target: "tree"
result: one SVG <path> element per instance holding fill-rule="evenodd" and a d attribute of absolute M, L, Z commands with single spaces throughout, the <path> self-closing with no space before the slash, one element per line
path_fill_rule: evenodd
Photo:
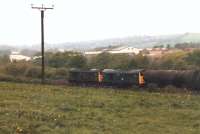
<path fill-rule="evenodd" d="M 111 59 L 110 64 L 109 66 L 114 69 L 119 69 L 126 70 L 135 68 L 135 66 L 132 61 L 133 61 L 133 60 L 132 56 L 131 56 L 127 54 L 116 54 L 112 55 Z"/>
<path fill-rule="evenodd" d="M 134 59 L 137 65 L 137 67 L 142 68 L 148 68 L 150 62 L 147 56 L 143 56 L 142 54 L 139 54 L 135 56 Z"/>
<path fill-rule="evenodd" d="M 4 65 L 5 64 L 9 63 L 10 61 L 9 56 L 7 55 L 2 55 L 4 56 L 0 56 L 0 64 Z"/>
<path fill-rule="evenodd" d="M 190 52 L 186 58 L 186 61 L 190 64 L 196 65 L 196 66 L 200 67 L 200 50 L 196 50 L 191 53 Z"/>
<path fill-rule="evenodd" d="M 164 45 L 156 45 L 152 48 L 164 48 Z"/>
<path fill-rule="evenodd" d="M 59 52 L 55 53 L 47 52 L 49 53 L 45 53 L 45 61 L 48 66 L 57 68 L 60 67 L 69 67 L 67 68 L 75 67 L 79 67 L 77 68 L 85 66 L 87 62 L 87 60 L 82 54 L 75 52 L 65 52 L 63 53 Z"/>
<path fill-rule="evenodd" d="M 171 48 L 171 45 L 169 44 L 167 44 L 166 48 L 169 49 Z"/>
<path fill-rule="evenodd" d="M 75 56 L 71 56 L 69 61 L 68 66 L 71 68 L 86 68 L 87 66 L 87 59 L 82 55 L 77 55 Z"/>
<path fill-rule="evenodd" d="M 69 61 L 71 52 L 67 52 L 63 53 L 57 52 L 58 53 L 53 54 L 55 53 L 46 53 L 45 56 L 46 63 L 51 67 L 62 67 L 67 66 Z"/>
<path fill-rule="evenodd" d="M 2 49 L 4 50 L 0 50 L 0 57 L 7 56 L 9 56 L 11 54 L 11 50 L 7 49 L 6 50 Z M 1 48 L 3 47 L 2 45 Z"/>
<path fill-rule="evenodd" d="M 160 68 L 163 69 L 186 69 L 187 67 L 187 63 L 185 62 L 185 58 L 187 54 L 188 53 L 182 52 L 177 52 L 175 53 L 169 54 L 165 54 L 159 62 L 160 62 Z"/>
<path fill-rule="evenodd" d="M 91 68 L 96 68 L 101 69 L 110 68 L 110 65 L 109 67 L 111 60 L 112 57 L 110 53 L 104 52 L 100 54 L 99 54 L 91 59 L 90 64 L 90 68 L 93 67 Z"/>

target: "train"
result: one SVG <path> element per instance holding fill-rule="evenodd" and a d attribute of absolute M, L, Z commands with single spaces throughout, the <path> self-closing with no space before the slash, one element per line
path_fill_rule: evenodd
<path fill-rule="evenodd" d="M 87 70 L 75 69 L 71 69 L 69 72 L 68 82 L 72 84 L 79 85 L 94 85 L 98 86 L 127 87 L 135 86 L 142 87 L 148 87 L 149 85 L 156 84 L 156 86 L 161 87 L 167 86 L 170 85 L 177 87 L 198 90 L 200 89 L 200 70 L 158 70 L 140 69 L 136 69 L 127 71 L 111 69 L 93 69 Z"/>

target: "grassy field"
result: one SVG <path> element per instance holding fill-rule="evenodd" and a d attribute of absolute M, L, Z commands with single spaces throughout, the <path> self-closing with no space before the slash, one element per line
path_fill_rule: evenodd
<path fill-rule="evenodd" d="M 6 83 L 2 82 L 0 85 L 0 134 L 15 134 L 19 133 L 24 134 L 71 134 L 120 134 L 200 134 L 200 95 L 192 95 L 184 93 L 177 93 L 173 94 L 165 93 L 156 93 L 132 91 L 125 90 L 127 91 L 108 89 L 83 88 L 77 87 L 53 86 L 46 86 L 27 84 L 22 84 Z"/>

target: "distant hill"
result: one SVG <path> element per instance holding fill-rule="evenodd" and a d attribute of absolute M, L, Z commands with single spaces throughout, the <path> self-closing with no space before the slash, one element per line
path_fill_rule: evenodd
<path fill-rule="evenodd" d="M 181 42 L 181 43 L 184 42 L 193 42 L 197 43 L 198 42 L 199 44 L 200 40 L 200 33 L 187 33 L 181 36 L 180 37 L 178 41 L 177 39 L 178 43 Z"/>
<path fill-rule="evenodd" d="M 152 36 L 138 36 L 122 38 L 106 39 L 105 40 L 93 41 L 82 42 L 74 43 L 65 43 L 49 46 L 53 47 L 66 49 L 71 50 L 80 50 L 84 51 L 85 50 L 97 48 L 101 47 L 118 46 L 124 45 L 127 46 L 132 46 L 138 48 L 148 48 L 152 47 L 156 45 L 168 45 L 166 44 L 174 45 L 174 44 L 187 42 L 187 43 L 191 42 L 195 42 L 195 43 L 199 42 L 200 44 L 200 33 L 186 33 L 184 34 L 174 35 L 170 35 Z"/>
<path fill-rule="evenodd" d="M 109 39 L 92 41 L 78 42 L 69 42 L 57 44 L 45 44 L 45 49 L 46 51 L 51 50 L 56 50 L 54 51 L 61 49 L 68 50 L 85 51 L 101 47 L 122 46 L 130 46 L 138 48 L 150 48 L 156 45 L 168 45 L 166 44 L 174 45 L 174 44 L 187 42 L 187 43 L 191 42 L 196 43 L 200 43 L 200 33 L 187 33 L 183 34 L 170 35 L 152 36 L 135 36 L 131 37 L 119 38 Z M 18 46 L 17 49 L 29 49 L 33 51 L 40 51 L 40 44 L 36 44 L 38 45 L 26 45 Z M 4 48 L 14 49 L 13 47 L 5 46 L 4 44 Z"/>

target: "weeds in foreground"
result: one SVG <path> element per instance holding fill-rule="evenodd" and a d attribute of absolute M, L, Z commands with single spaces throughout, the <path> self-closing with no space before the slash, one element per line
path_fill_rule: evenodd
<path fill-rule="evenodd" d="M 64 134 L 68 133 L 83 134 L 93 133 L 97 134 L 104 133 L 126 134 L 133 133 L 140 134 L 144 133 L 153 134 L 157 133 L 170 134 L 182 133 L 187 134 L 200 133 L 200 96 L 193 95 L 189 93 L 179 93 L 145 92 L 147 91 L 139 92 L 128 90 L 123 90 L 105 89 L 101 88 L 97 89 L 93 88 L 89 88 L 58 86 L 38 85 L 30 84 L 2 83 L 0 85 L 0 133 L 7 134 L 13 133 L 16 134 L 45 134 L 43 133 L 53 134 L 57 133 Z"/>

